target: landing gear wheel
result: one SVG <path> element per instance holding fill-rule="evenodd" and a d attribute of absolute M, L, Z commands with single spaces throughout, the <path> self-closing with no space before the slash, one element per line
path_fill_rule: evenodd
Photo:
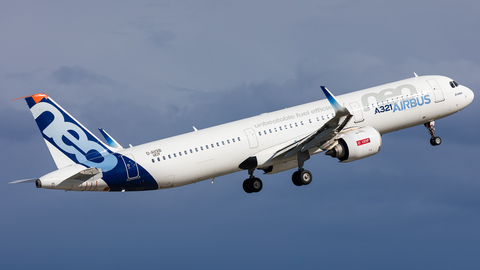
<path fill-rule="evenodd" d="M 250 180 L 249 182 L 250 179 L 246 179 L 243 183 L 243 188 L 246 193 L 251 193 L 253 192 L 251 188 L 250 190 L 250 182 L 249 184 Z"/>
<path fill-rule="evenodd" d="M 430 139 L 430 143 L 432 146 L 436 146 L 440 145 L 442 141 L 440 137 L 434 137 Z"/>
<path fill-rule="evenodd" d="M 257 192 L 261 191 L 262 187 L 263 189 L 263 184 L 261 180 L 257 178 L 253 178 L 252 180 L 251 178 L 251 187 L 253 192 Z"/>
<path fill-rule="evenodd" d="M 297 186 L 307 185 L 310 184 L 313 178 L 312 177 L 312 173 L 307 170 L 301 170 L 293 173 L 292 178 L 292 182 Z"/>
<path fill-rule="evenodd" d="M 435 122 L 433 121 L 429 122 L 424 124 L 424 125 L 428 130 L 428 131 L 431 136 L 430 143 L 432 146 L 436 146 L 440 145 L 442 141 L 440 137 L 436 136 L 435 135 L 435 127 L 434 129 Z"/>
<path fill-rule="evenodd" d="M 249 193 L 258 192 L 263 188 L 263 184 L 261 180 L 257 178 L 248 178 L 250 179 L 246 179 L 243 183 L 243 188 L 245 192 Z"/>
<path fill-rule="evenodd" d="M 294 185 L 298 186 L 302 186 L 302 183 L 301 185 L 299 178 L 300 180 L 300 171 L 295 171 L 292 176 L 292 181 Z"/>
<path fill-rule="evenodd" d="M 313 178 L 312 179 L 312 174 L 308 170 L 304 170 L 299 173 L 299 183 L 303 185 L 307 185 L 311 183 Z"/>

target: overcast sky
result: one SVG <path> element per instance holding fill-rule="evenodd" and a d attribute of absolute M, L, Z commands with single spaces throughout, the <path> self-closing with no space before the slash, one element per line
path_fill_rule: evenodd
<path fill-rule="evenodd" d="M 480 85 L 480 3 L 476 1 L 318 1 L 75 1 L 0 1 L 0 134 L 2 181 L 0 185 L 0 267 L 6 269 L 137 269 L 141 268 L 186 269 L 478 269 L 480 265 L 480 205 L 478 100 Z M 336 95 L 411 77 L 414 71 L 420 75 L 445 75 L 472 89 L 478 97 L 469 107 L 459 113 L 436 122 L 437 133 L 444 140 L 440 147 L 430 147 L 428 133 L 423 125 L 383 136 L 383 147 L 378 155 L 344 165 L 325 155 L 315 155 L 304 166 L 313 173 L 313 184 L 298 188 L 291 183 L 291 171 L 261 176 L 265 187 L 259 194 L 246 194 L 241 186 L 248 173 L 242 172 L 174 189 L 133 193 L 87 193 L 36 189 L 33 184 L 7 185 L 10 181 L 39 177 L 56 169 L 25 101 L 12 99 L 44 91 L 98 136 L 97 128 L 104 127 L 121 145 L 139 144 L 191 131 L 193 126 L 203 128 L 324 98 L 318 86 L 325 85 Z"/>

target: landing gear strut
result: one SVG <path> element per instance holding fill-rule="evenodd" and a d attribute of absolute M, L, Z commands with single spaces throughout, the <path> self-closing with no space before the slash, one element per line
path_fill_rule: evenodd
<path fill-rule="evenodd" d="M 435 135 L 435 131 L 434 124 L 435 126 L 435 121 L 430 121 L 432 122 L 425 123 L 424 125 L 428 130 L 428 131 L 431 136 L 430 143 L 432 146 L 436 146 L 440 145 L 442 141 L 440 137 L 436 136 Z"/>
<path fill-rule="evenodd" d="M 248 169 L 248 174 L 249 172 L 250 177 L 243 182 L 243 188 L 245 192 L 250 193 L 254 193 L 258 192 L 262 189 L 263 185 L 262 181 L 260 179 L 253 176 L 254 169 Z"/>
<path fill-rule="evenodd" d="M 292 182 L 297 186 L 307 185 L 311 183 L 313 178 L 311 172 L 307 170 L 303 169 L 303 166 L 304 162 L 310 158 L 309 151 L 304 151 L 306 152 L 299 152 L 298 155 L 298 170 L 292 174 Z"/>

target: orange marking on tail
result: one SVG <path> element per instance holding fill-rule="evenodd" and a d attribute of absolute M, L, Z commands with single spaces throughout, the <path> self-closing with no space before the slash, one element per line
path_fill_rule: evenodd
<path fill-rule="evenodd" d="M 34 99 L 35 103 L 41 102 L 40 101 L 44 98 L 49 98 L 47 97 L 49 96 L 44 93 L 40 93 L 32 95 L 31 95 L 18 98 L 10 100 L 12 101 L 20 99 L 29 98 L 27 97 L 32 97 Z"/>

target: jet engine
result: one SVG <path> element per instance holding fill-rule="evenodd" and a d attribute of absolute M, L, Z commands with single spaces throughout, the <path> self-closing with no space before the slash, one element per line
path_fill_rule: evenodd
<path fill-rule="evenodd" d="M 380 133 L 374 128 L 370 126 L 351 131 L 345 134 L 338 140 L 336 145 L 324 154 L 329 155 L 334 158 L 338 158 L 342 162 L 349 162 L 361 159 L 366 157 L 371 156 L 379 152 L 381 148 L 382 142 Z"/>

